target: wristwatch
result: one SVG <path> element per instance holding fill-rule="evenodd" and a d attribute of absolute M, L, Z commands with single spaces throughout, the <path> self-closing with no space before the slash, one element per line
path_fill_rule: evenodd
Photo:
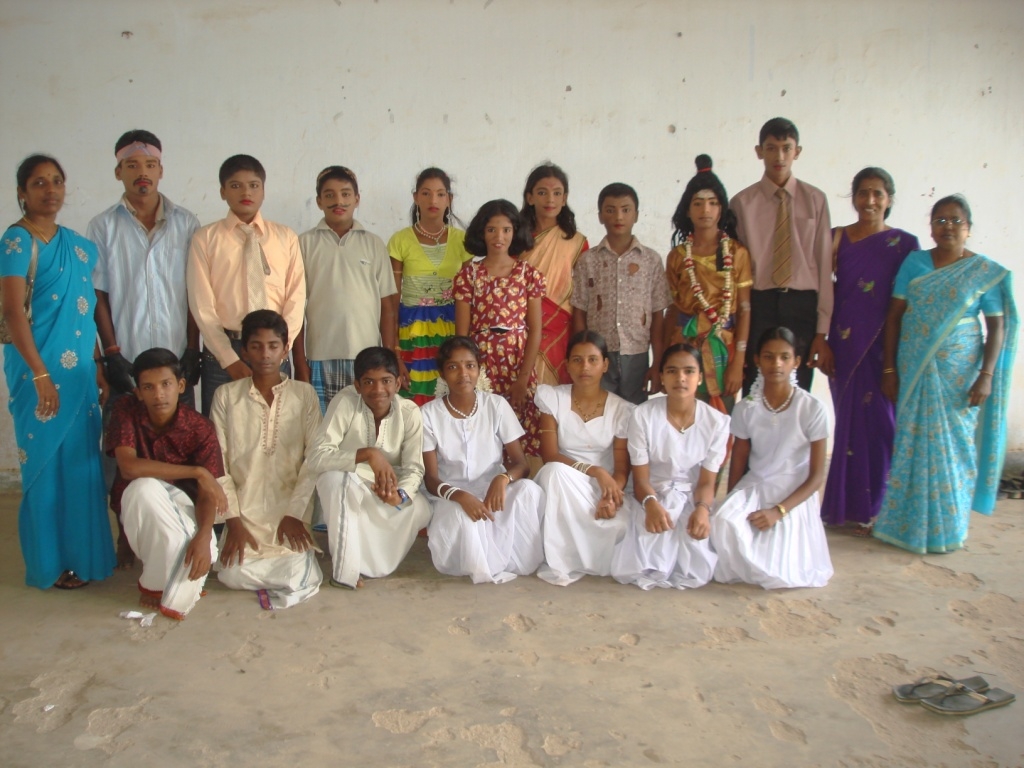
<path fill-rule="evenodd" d="M 410 497 L 404 489 L 398 488 L 398 494 L 401 500 L 400 504 L 395 506 L 399 508 L 410 501 Z"/>

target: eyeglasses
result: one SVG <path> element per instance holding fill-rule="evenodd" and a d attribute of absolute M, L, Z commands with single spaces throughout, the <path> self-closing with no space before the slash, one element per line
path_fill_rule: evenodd
<path fill-rule="evenodd" d="M 957 228 L 967 223 L 964 219 L 958 217 L 950 218 L 941 217 L 932 220 L 932 225 L 942 227 L 950 224 Z"/>

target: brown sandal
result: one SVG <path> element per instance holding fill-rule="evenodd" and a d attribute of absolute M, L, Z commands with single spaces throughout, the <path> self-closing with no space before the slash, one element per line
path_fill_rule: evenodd
<path fill-rule="evenodd" d="M 53 585 L 54 588 L 62 590 L 76 590 L 87 586 L 90 583 L 81 579 L 71 570 L 65 570 Z"/>

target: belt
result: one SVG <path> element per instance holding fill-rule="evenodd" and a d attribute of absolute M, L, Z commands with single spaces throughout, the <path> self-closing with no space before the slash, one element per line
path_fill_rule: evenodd
<path fill-rule="evenodd" d="M 504 334 L 512 331 L 521 330 L 525 330 L 525 326 L 509 327 L 503 327 L 500 326 L 496 327 L 491 327 L 487 329 L 489 332 L 497 334 Z"/>
<path fill-rule="evenodd" d="M 752 289 L 758 293 L 817 293 L 817 291 L 813 289 L 798 289 L 786 287 L 775 287 L 777 288 L 762 289 Z"/>

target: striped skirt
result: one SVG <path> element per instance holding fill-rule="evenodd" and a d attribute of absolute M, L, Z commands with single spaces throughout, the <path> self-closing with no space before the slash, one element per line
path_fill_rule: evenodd
<path fill-rule="evenodd" d="M 438 375 L 436 357 L 439 346 L 455 334 L 455 307 L 454 303 L 441 305 L 399 306 L 399 342 L 402 359 L 409 373 L 410 388 L 399 393 L 404 397 L 413 399 L 420 406 L 433 399 Z"/>

